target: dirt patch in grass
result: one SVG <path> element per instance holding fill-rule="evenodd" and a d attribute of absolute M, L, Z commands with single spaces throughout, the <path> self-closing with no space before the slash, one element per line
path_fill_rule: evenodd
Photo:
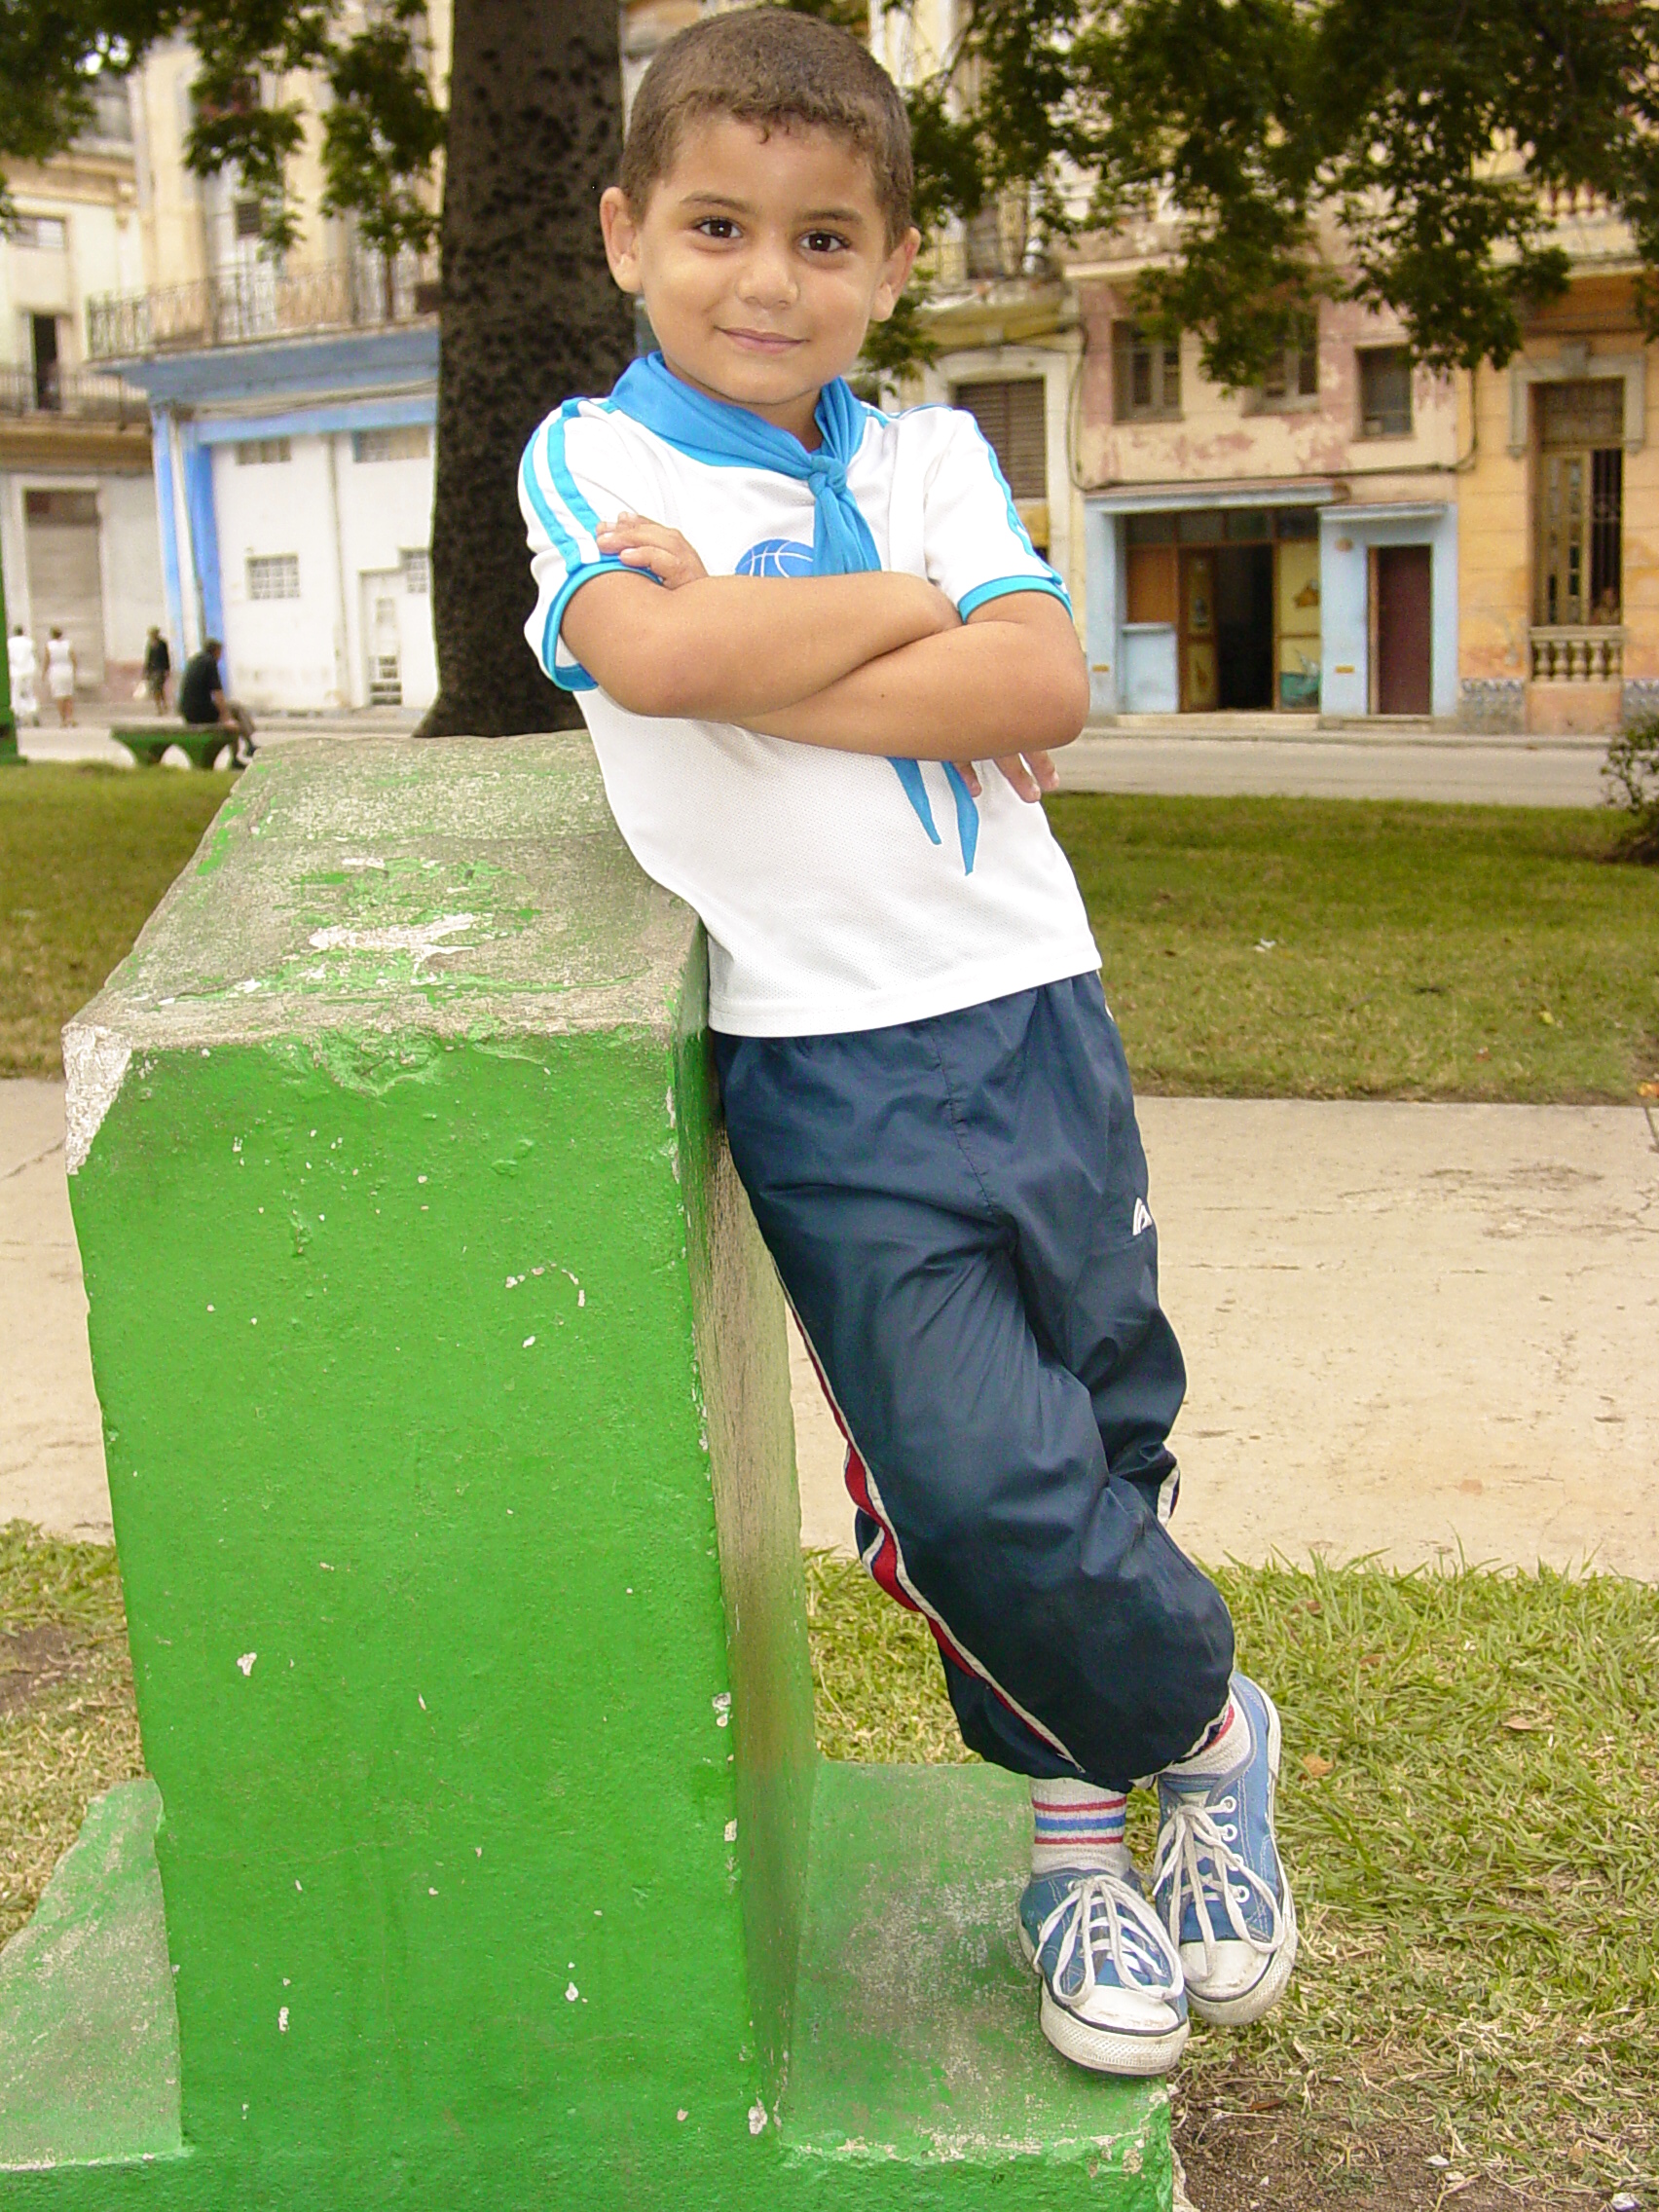
<path fill-rule="evenodd" d="M 1103 957 L 1103 977 L 1138 1087 L 1152 1092 L 1210 1095 L 1635 1102 L 1640 1083 L 1659 1079 L 1659 869 L 1607 866 L 1617 828 L 1610 812 L 1288 799 L 1066 794 L 1048 802 L 1051 823 L 1077 872 Z"/>
<path fill-rule="evenodd" d="M 57 1860 L 74 1840 L 88 1803 L 105 1788 L 143 1772 L 119 1580 L 112 1547 L 46 1540 L 20 1523 L 0 1530 L 0 1942 L 27 1921 Z"/>

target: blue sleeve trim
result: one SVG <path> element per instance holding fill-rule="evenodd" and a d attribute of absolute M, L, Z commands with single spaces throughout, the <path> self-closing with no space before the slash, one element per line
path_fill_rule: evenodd
<path fill-rule="evenodd" d="M 557 686 L 572 692 L 598 688 L 597 681 L 572 656 L 561 664 L 557 658 L 563 615 L 576 589 L 605 572 L 645 573 L 654 582 L 661 582 L 656 576 L 612 557 L 580 566 L 565 578 L 548 608 L 543 624 L 540 657 L 544 671 Z"/>
<path fill-rule="evenodd" d="M 1034 592 L 1058 599 L 1070 614 L 1072 610 L 1070 597 L 1056 575 L 1051 571 L 1045 574 L 1029 573 L 993 579 L 975 587 L 958 602 L 958 612 L 964 621 L 980 607 L 997 599 L 1018 593 Z"/>

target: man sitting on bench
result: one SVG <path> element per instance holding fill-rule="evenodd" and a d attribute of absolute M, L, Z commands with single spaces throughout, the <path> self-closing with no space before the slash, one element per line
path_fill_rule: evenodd
<path fill-rule="evenodd" d="M 187 661 L 180 680 L 177 708 L 182 721 L 193 726 L 220 726 L 233 734 L 233 765 L 245 767 L 254 751 L 254 721 L 244 706 L 225 694 L 219 665 L 222 642 L 208 637 L 200 651 Z"/>

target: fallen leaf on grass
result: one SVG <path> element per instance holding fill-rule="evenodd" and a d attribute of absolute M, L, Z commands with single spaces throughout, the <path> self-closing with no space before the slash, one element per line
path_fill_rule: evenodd
<path fill-rule="evenodd" d="M 1555 1026 L 1555 1018 L 1552 1013 L 1546 1009 L 1541 1009 L 1538 1014 L 1538 1020 L 1545 1025 Z"/>
<path fill-rule="evenodd" d="M 1306 1774 L 1312 1780 L 1324 1779 L 1334 1771 L 1334 1762 L 1320 1754 L 1314 1753 L 1303 1754 L 1301 1763 Z"/>
<path fill-rule="evenodd" d="M 1659 1081 L 1645 1081 L 1639 1084 L 1638 1088 L 1638 1096 L 1643 1098 L 1659 1098 Z"/>
<path fill-rule="evenodd" d="M 1540 1718 L 1521 1713 L 1512 1713 L 1504 1716 L 1502 1724 L 1505 1729 L 1518 1733 L 1540 1732 L 1552 1725 L 1547 1718 Z"/>

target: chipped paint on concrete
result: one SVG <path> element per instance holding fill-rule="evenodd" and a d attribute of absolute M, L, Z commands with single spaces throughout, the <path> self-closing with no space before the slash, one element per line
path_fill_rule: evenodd
<path fill-rule="evenodd" d="M 61 1038 L 66 1079 L 64 1162 L 68 1174 L 75 1175 L 85 1161 L 103 1120 L 124 1080 L 131 1057 L 131 1046 L 82 1018 L 67 1025 Z"/>

